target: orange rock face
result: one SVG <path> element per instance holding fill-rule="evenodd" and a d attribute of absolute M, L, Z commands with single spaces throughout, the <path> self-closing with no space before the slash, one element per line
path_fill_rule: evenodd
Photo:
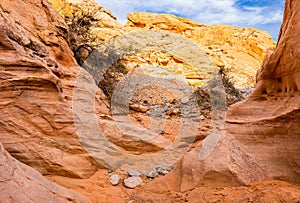
<path fill-rule="evenodd" d="M 238 203 L 243 202 L 297 202 L 300 197 L 299 193 L 300 187 L 298 186 L 281 181 L 267 181 L 262 183 L 256 184 L 250 186 L 228 187 L 198 187 L 192 190 L 185 193 L 178 193 L 171 191 L 164 193 L 154 193 L 147 191 L 140 191 L 134 194 L 134 198 L 138 203 L 138 201 L 145 202 L 177 202 L 198 202 L 203 203 L 226 202 Z"/>
<path fill-rule="evenodd" d="M 73 84 L 77 74 L 80 70 L 66 41 L 67 27 L 58 14 L 47 1 L 38 2 L 27 0 L 19 0 L 15 1 L 0 1 L 0 20 L 0 92 L 0 141 L 13 157 L 33 167 L 43 174 L 59 174 L 74 177 L 87 177 L 93 174 L 97 168 L 97 163 L 86 152 L 81 146 L 73 124 L 72 99 L 72 92 Z"/>
<path fill-rule="evenodd" d="M 18 161 L 12 157 L 8 153 L 0 143 L 0 191 L 1 189 L 0 198 L 1 202 L 62 202 L 90 202 L 87 198 L 74 191 L 66 189 L 53 183 L 49 181 L 45 178 L 39 173 L 35 170 Z"/>
<path fill-rule="evenodd" d="M 212 142 L 209 138 L 211 135 L 205 140 L 194 150 L 187 154 L 177 169 L 171 174 L 158 181 L 155 187 L 161 186 L 159 189 L 167 188 L 175 190 L 184 191 L 192 189 L 199 186 L 226 186 L 245 185 L 266 180 L 284 180 L 296 183 L 300 183 L 300 150 L 299 141 L 300 133 L 299 129 L 300 123 L 300 114 L 299 91 L 300 87 L 299 74 L 299 53 L 300 41 L 296 31 L 300 29 L 300 6 L 299 2 L 291 0 L 287 0 L 283 24 L 281 30 L 278 44 L 275 50 L 265 62 L 257 78 L 258 82 L 255 91 L 244 101 L 236 104 L 230 107 L 225 123 L 225 129 L 220 133 L 220 137 L 215 148 L 204 157 L 201 153 L 206 146 L 211 146 Z"/>

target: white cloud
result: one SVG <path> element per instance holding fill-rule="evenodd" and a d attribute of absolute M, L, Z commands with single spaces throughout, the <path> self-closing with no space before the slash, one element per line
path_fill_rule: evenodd
<path fill-rule="evenodd" d="M 264 24 L 274 23 L 281 23 L 283 12 L 282 4 L 283 0 L 276 4 L 277 6 L 268 7 L 266 6 L 249 6 L 250 1 L 243 1 L 248 4 L 243 6 L 243 2 L 235 0 L 149 0 L 145 1 L 131 0 L 95 0 L 107 9 L 111 10 L 121 23 L 125 23 L 127 19 L 126 15 L 131 12 L 138 11 L 146 11 L 162 13 L 171 13 L 197 21 L 201 23 L 212 24 L 228 24 L 246 27 L 257 27 L 259 24 L 261 28 Z"/>

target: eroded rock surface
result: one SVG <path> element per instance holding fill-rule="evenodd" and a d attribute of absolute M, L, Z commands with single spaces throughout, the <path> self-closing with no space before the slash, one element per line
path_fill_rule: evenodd
<path fill-rule="evenodd" d="M 138 191 L 132 194 L 130 199 L 136 202 L 165 202 L 169 203 L 194 202 L 204 203 L 225 202 L 237 203 L 244 202 L 298 202 L 300 198 L 300 187 L 292 184 L 281 181 L 268 181 L 261 183 L 252 185 L 247 187 L 243 186 L 235 187 L 198 187 L 192 190 L 184 193 L 169 191 L 165 193 L 155 193 L 147 191 Z"/>
<path fill-rule="evenodd" d="M 13 203 L 22 202 L 59 202 L 63 203 L 68 202 L 78 202 L 76 203 L 90 202 L 87 198 L 80 194 L 71 190 L 61 187 L 56 184 L 51 182 L 45 178 L 37 171 L 31 168 L 11 157 L 0 143 L 0 191 L 1 189 L 0 198 L 0 202 L 9 202 Z"/>
<path fill-rule="evenodd" d="M 255 82 L 255 77 L 256 71 L 260 68 L 265 56 L 274 49 L 275 43 L 267 32 L 251 28 L 241 28 L 225 25 L 205 25 L 188 19 L 177 17 L 173 15 L 138 12 L 128 14 L 128 21 L 123 27 L 110 12 L 99 5 L 92 0 L 50 0 L 62 16 L 71 16 L 72 12 L 76 11 L 78 13 L 90 11 L 94 16 L 91 20 L 93 27 L 90 32 L 95 38 L 93 44 L 96 45 L 100 43 L 106 42 L 113 37 L 123 35 L 133 30 L 147 31 L 148 30 L 162 30 L 176 33 L 186 38 L 190 39 L 201 47 L 216 67 L 224 67 L 233 78 L 236 87 L 241 88 L 247 86 L 253 86 Z M 181 72 L 192 80 L 196 81 L 206 76 L 205 75 L 199 76 L 192 67 L 188 69 L 189 61 L 179 57 L 171 53 L 163 53 L 151 50 L 146 53 L 137 53 L 125 58 L 125 64 L 132 67 L 138 64 L 150 63 L 164 66 L 168 65 L 173 71 Z M 146 46 L 151 46 L 152 40 L 144 42 Z M 146 39 L 139 39 L 144 41 Z"/>
<path fill-rule="evenodd" d="M 1 38 L 0 49 L 0 123 L 0 141 L 12 156 L 34 168 L 43 174 L 57 174 L 74 177 L 87 177 L 93 174 L 97 168 L 97 164 L 82 147 L 75 130 L 72 108 L 72 93 L 75 80 L 80 70 L 66 41 L 66 37 L 68 30 L 66 25 L 58 14 L 47 1 L 15 0 L 17 1 L 0 1 L 0 34 Z"/>
<path fill-rule="evenodd" d="M 296 31 L 300 29 L 300 9 L 300 5 L 297 1 L 291 0 L 287 0 L 283 24 L 281 30 L 278 44 L 275 50 L 265 62 L 257 78 L 258 82 L 255 91 L 244 101 L 236 104 L 230 107 L 228 111 L 224 131 L 220 132 L 220 139 L 212 139 L 211 135 L 206 138 L 200 145 L 185 156 L 175 171 L 161 179 L 154 187 L 160 190 L 167 188 L 175 190 L 184 191 L 200 186 L 224 186 L 247 185 L 253 183 L 271 179 L 284 180 L 296 183 L 300 183 L 300 176 L 299 172 L 300 160 L 299 135 L 300 116 L 299 91 L 300 87 L 299 76 L 299 51 L 300 41 Z M 211 146 L 214 142 L 218 143 L 211 153 L 203 154 L 203 152 L 208 151 L 206 147 Z"/>
<path fill-rule="evenodd" d="M 233 78 L 237 87 L 243 87 L 255 84 L 255 78 L 253 77 L 261 66 L 262 63 L 268 50 L 274 48 L 275 43 L 267 32 L 251 28 L 241 28 L 225 25 L 206 25 L 187 19 L 168 14 L 159 14 L 143 12 L 128 13 L 128 21 L 124 26 L 129 30 L 164 30 L 179 34 L 196 42 L 207 53 L 213 64 L 219 67 L 224 67 Z M 159 60 L 167 62 L 168 58 L 164 56 Z M 157 53 L 152 53 L 151 59 L 156 57 Z"/>
<path fill-rule="evenodd" d="M 128 189 L 122 184 L 113 187 L 105 170 L 101 169 L 96 173 L 98 165 L 83 148 L 79 140 L 74 121 L 78 121 L 78 112 L 72 112 L 74 101 L 82 100 L 91 106 L 95 105 L 96 114 L 99 122 L 92 126 L 83 126 L 84 132 L 100 127 L 111 143 L 130 152 L 133 157 L 146 156 L 140 152 L 158 152 L 172 141 L 173 137 L 167 137 L 168 127 L 157 140 L 148 140 L 141 142 L 139 135 L 153 135 L 126 120 L 122 125 L 123 131 L 117 129 L 105 101 L 105 97 L 100 89 L 95 86 L 97 94 L 91 88 L 86 92 L 83 86 L 96 83 L 76 63 L 66 41 L 68 28 L 47 1 L 16 0 L 0 2 L 0 114 L 0 141 L 11 155 L 20 161 L 33 167 L 53 181 L 68 188 L 75 190 L 87 196 L 92 202 L 143 202 L 147 201 L 164 202 L 203 202 L 226 201 L 230 202 L 253 201 L 278 201 L 299 202 L 300 187 L 290 183 L 274 181 L 252 184 L 258 182 L 271 179 L 277 179 L 299 183 L 299 118 L 299 82 L 297 78 L 299 59 L 297 30 L 299 30 L 299 14 L 300 6 L 296 1 L 287 0 L 287 8 L 278 46 L 266 61 L 258 76 L 258 85 L 254 93 L 245 101 L 234 106 L 229 110 L 225 128 L 216 148 L 210 154 L 203 151 L 212 138 L 197 142 L 172 172 L 157 169 L 150 177 L 156 182 L 146 178 L 147 173 L 141 177 L 146 186 L 139 186 L 134 190 Z M 0 200 L 13 202 L 53 200 L 53 202 L 89 202 L 86 198 L 47 181 L 37 172 L 12 158 L 0 144 L 0 189 Z M 161 65 L 169 61 L 169 55 L 161 52 L 153 55 L 146 53 L 145 59 L 153 60 Z M 198 32 L 203 26 L 190 21 L 181 19 L 183 26 Z M 264 49 L 252 48 L 250 56 L 262 62 Z M 248 44 L 238 45 L 230 41 L 233 34 L 225 27 L 216 29 L 231 33 L 227 39 L 233 46 L 252 46 L 255 42 Z M 239 36 L 244 32 L 257 38 L 261 37 L 254 30 L 236 30 Z M 78 106 L 85 118 L 92 115 L 92 109 Z M 92 140 L 91 145 L 97 150 L 104 151 L 105 147 Z M 120 153 L 111 152 L 112 161 L 122 160 Z M 215 57 L 215 65 L 221 67 L 227 63 Z M 81 71 L 81 85 L 74 84 Z M 74 85 L 80 94 L 73 98 Z M 170 56 L 175 63 L 182 63 L 176 57 Z M 207 43 L 224 43 L 217 41 L 207 39 Z M 211 50 L 225 52 L 208 46 L 207 51 Z M 173 32 L 174 27 L 162 28 Z M 192 38 L 189 33 L 184 30 L 185 36 Z M 23 191 L 32 191 L 31 197 Z M 91 100 L 86 102 L 86 96 L 91 96 Z M 184 103 L 189 99 L 181 98 Z M 207 35 L 214 33 L 211 29 Z M 246 188 L 240 185 L 251 185 Z M 191 132 L 196 128 L 192 128 L 187 132 Z M 132 168 L 130 162 L 127 167 Z"/>

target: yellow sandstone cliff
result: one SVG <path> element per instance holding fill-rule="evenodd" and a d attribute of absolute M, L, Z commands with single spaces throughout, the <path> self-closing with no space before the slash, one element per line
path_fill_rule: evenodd
<path fill-rule="evenodd" d="M 255 79 L 256 71 L 260 68 L 268 50 L 275 48 L 275 42 L 267 32 L 252 28 L 242 28 L 226 25 L 205 25 L 188 19 L 182 18 L 169 14 L 159 14 L 142 12 L 128 14 L 128 21 L 125 25 L 127 30 L 134 30 L 138 29 L 151 30 L 164 30 L 179 34 L 195 41 L 207 53 L 213 64 L 219 67 L 223 67 L 228 70 L 229 75 L 233 77 L 236 87 L 240 87 L 252 85 L 255 83 Z"/>

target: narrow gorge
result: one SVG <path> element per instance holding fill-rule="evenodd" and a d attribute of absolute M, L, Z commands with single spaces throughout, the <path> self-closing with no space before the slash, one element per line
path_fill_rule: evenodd
<path fill-rule="evenodd" d="M 299 98 L 300 82 L 299 77 L 300 51 L 300 3 L 295 0 L 286 0 L 284 16 L 277 44 L 267 32 L 252 28 L 242 28 L 226 25 L 207 25 L 173 15 L 142 12 L 129 13 L 127 23 L 123 25 L 117 21 L 113 14 L 92 0 L 79 1 L 67 0 L 2 0 L 0 4 L 0 133 L 0 202 L 219 202 L 300 202 L 300 107 Z"/>

